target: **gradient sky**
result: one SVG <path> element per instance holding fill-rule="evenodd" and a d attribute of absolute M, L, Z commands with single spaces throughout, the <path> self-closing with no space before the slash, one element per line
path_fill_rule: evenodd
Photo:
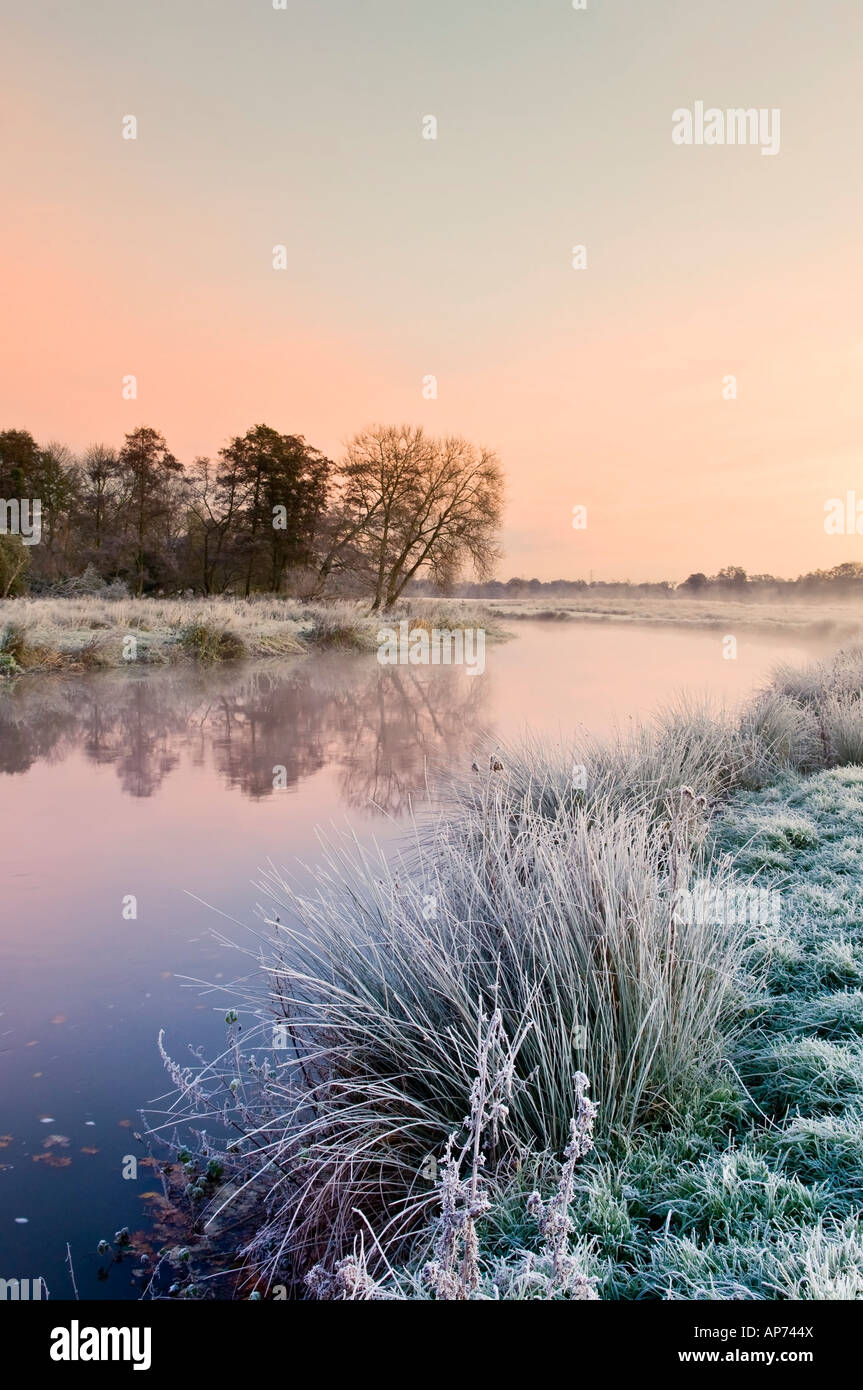
<path fill-rule="evenodd" d="M 305 437 L 333 456 L 354 430 L 376 421 L 408 421 L 463 434 L 498 450 L 509 482 L 502 576 L 678 579 L 727 564 L 786 574 L 863 557 L 860 538 L 824 534 L 824 501 L 863 486 L 863 123 L 860 112 L 863 7 L 858 0 L 595 0 L 578 13 L 569 0 L 289 0 L 285 12 L 263 0 L 1 0 L 4 64 L 0 111 L 4 204 L 0 424 L 80 447 L 152 423 L 186 462 L 260 420 Z M 781 153 L 770 159 L 752 147 L 674 147 L 671 111 L 701 99 L 708 105 L 781 108 Z M 571 269 L 573 244 L 588 245 L 588 270 Z M 122 376 L 138 376 L 138 401 L 121 399 Z M 738 376 L 738 401 L 721 399 L 724 375 Z M 572 530 L 573 505 L 588 506 L 588 530 Z M 288 247 L 288 271 L 272 270 L 274 244 Z M 420 137 L 425 114 L 440 122 L 437 142 Z M 438 376 L 438 400 L 422 399 L 422 377 Z M 138 140 L 120 138 L 124 115 L 137 116 Z"/>

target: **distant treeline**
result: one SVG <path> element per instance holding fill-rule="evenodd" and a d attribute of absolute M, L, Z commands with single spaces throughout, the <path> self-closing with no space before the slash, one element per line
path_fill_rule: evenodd
<path fill-rule="evenodd" d="M 813 570 L 790 580 L 767 574 L 748 575 L 741 567 L 727 567 L 710 577 L 698 571 L 679 584 L 665 581 L 634 583 L 628 581 L 589 581 L 582 579 L 545 581 L 515 577 L 503 582 L 496 580 L 455 585 L 455 596 L 478 599 L 524 599 L 561 600 L 588 596 L 625 597 L 690 597 L 783 598 L 830 593 L 839 596 L 854 595 L 863 596 L 863 562 L 852 561 L 840 564 L 829 570 Z M 429 594 L 433 591 L 425 581 L 417 581 L 410 587 L 413 594 Z"/>
<path fill-rule="evenodd" d="M 77 456 L 62 443 L 39 444 L 25 429 L 0 431 L 0 597 L 27 593 L 81 593 L 104 584 L 135 593 L 272 594 L 318 595 L 324 592 L 368 594 L 374 607 L 390 606 L 416 577 L 425 576 L 438 590 L 451 588 L 465 569 L 485 579 L 500 555 L 497 539 L 502 513 L 503 477 L 495 454 L 454 436 L 437 439 L 412 426 L 375 426 L 354 436 L 339 463 L 329 459 L 303 439 L 260 424 L 227 442 L 215 459 L 197 457 L 186 467 L 172 454 L 162 433 L 146 425 L 129 432 L 120 449 L 96 443 Z M 39 529 L 35 538 L 20 525 L 19 510 L 23 502 L 40 504 Z"/>

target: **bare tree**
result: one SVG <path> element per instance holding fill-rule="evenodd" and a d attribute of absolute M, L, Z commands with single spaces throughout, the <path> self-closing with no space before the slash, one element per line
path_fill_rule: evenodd
<path fill-rule="evenodd" d="M 380 607 L 384 592 L 387 549 L 399 509 L 407 504 L 413 483 L 431 446 L 421 428 L 376 426 L 355 436 L 348 446 L 338 474 L 336 503 L 330 514 L 327 542 L 320 566 L 320 577 L 324 583 L 333 570 L 349 568 L 354 574 L 371 580 L 374 586 L 374 608 Z"/>
<path fill-rule="evenodd" d="M 91 533 L 93 546 L 98 553 L 102 551 L 110 521 L 115 520 L 111 515 L 112 508 L 116 508 L 120 471 L 117 451 L 111 447 L 96 443 L 86 449 L 81 464 L 81 491 L 82 519 Z"/>
<path fill-rule="evenodd" d="M 341 466 L 337 521 L 320 568 L 325 578 L 334 567 L 347 565 L 367 578 L 373 590 L 372 610 L 393 605 L 411 579 L 427 572 L 439 587 L 450 586 L 469 562 L 480 579 L 487 577 L 500 553 L 497 540 L 503 506 L 503 479 L 497 456 L 454 435 L 438 441 L 426 435 L 421 427 L 374 426 L 353 438 Z"/>
<path fill-rule="evenodd" d="M 236 548 L 231 545 L 238 503 L 235 479 L 220 476 L 215 465 L 207 457 L 196 457 L 191 466 L 189 478 L 188 522 L 186 544 L 189 574 L 207 595 L 225 591 L 237 575 Z"/>

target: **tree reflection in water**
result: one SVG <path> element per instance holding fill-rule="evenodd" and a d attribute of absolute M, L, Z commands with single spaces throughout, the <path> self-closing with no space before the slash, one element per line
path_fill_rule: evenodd
<path fill-rule="evenodd" d="M 383 814 L 398 815 L 425 786 L 427 774 L 438 766 L 469 760 L 481 730 L 488 694 L 488 675 L 470 677 L 460 667 L 380 666 L 369 654 L 324 653 L 289 663 L 94 675 L 20 684 L 0 694 L 0 776 L 20 774 L 39 761 L 59 762 L 78 751 L 95 764 L 114 766 L 124 792 L 135 797 L 152 797 L 181 762 L 216 770 L 226 784 L 257 800 L 274 795 L 274 769 L 283 766 L 288 789 L 326 767 L 337 771 L 340 797 L 347 806 L 373 807 Z"/>

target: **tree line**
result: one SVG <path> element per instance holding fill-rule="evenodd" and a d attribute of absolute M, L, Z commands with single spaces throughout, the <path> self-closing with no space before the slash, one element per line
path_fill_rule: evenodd
<path fill-rule="evenodd" d="M 572 579 L 542 580 L 515 576 L 505 581 L 493 580 L 457 584 L 452 592 L 458 597 L 477 599 L 523 600 L 532 599 L 554 600 L 573 599 L 586 596 L 616 598 L 718 597 L 748 599 L 772 599 L 827 595 L 839 597 L 863 595 L 863 562 L 845 561 L 831 568 L 808 571 L 792 579 L 779 577 L 766 573 L 748 575 L 741 566 L 727 566 L 711 576 L 697 571 L 678 584 L 668 580 L 643 582 Z M 417 596 L 432 593 L 431 586 L 420 578 L 411 588 Z"/>
<path fill-rule="evenodd" d="M 121 448 L 95 443 L 78 456 L 61 443 L 39 444 L 27 430 L 0 430 L 0 501 L 37 498 L 41 504 L 41 537 L 30 547 L 0 518 L 0 598 L 28 592 L 61 592 L 83 574 L 98 582 L 125 586 L 136 595 L 187 591 L 208 595 L 296 594 L 306 597 L 328 593 L 369 594 L 374 609 L 389 607 L 421 575 L 438 590 L 447 591 L 468 567 L 480 581 L 489 577 L 500 554 L 498 539 L 503 507 L 503 477 L 497 455 L 458 436 L 432 437 L 421 427 L 376 425 L 353 436 L 339 462 L 330 459 L 303 439 L 260 423 L 228 441 L 215 458 L 196 457 L 186 466 L 173 455 L 162 433 L 145 425 L 127 433 Z"/>

